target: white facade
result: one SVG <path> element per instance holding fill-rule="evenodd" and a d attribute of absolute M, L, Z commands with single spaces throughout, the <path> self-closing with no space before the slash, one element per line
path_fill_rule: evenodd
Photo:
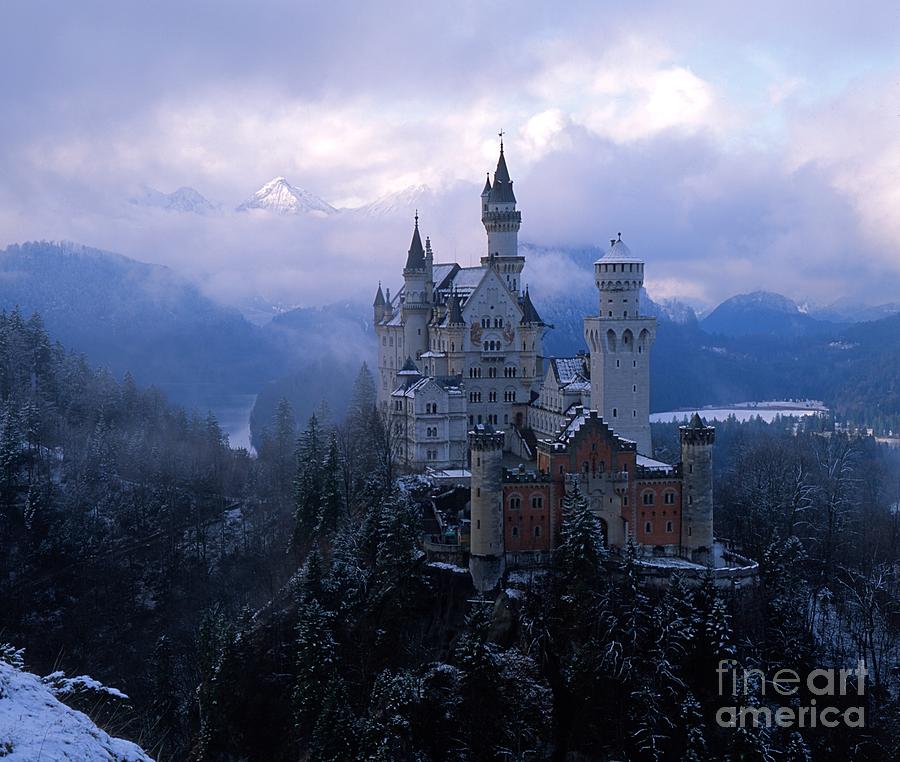
<path fill-rule="evenodd" d="M 517 254 L 517 237 L 520 221 L 502 149 L 493 185 L 488 182 L 482 195 L 482 220 L 488 237 L 488 253 L 477 267 L 462 267 L 455 263 L 434 263 L 430 240 L 422 246 L 417 219 L 403 274 L 405 283 L 392 297 L 383 295 L 380 285 L 374 303 L 374 322 L 378 345 L 377 397 L 382 408 L 395 418 L 395 429 L 402 432 L 404 459 L 412 466 L 460 467 L 466 465 L 465 429 L 458 440 L 458 419 L 465 428 L 485 423 L 506 432 L 526 425 L 522 411 L 539 387 L 544 373 L 542 341 L 546 328 L 527 293 L 520 290 L 525 259 Z M 421 378 L 434 380 L 449 395 L 446 425 L 437 425 L 438 435 L 418 403 L 432 386 L 410 384 L 409 371 L 413 368 Z M 456 409 L 457 392 L 462 397 L 462 412 Z M 507 441 L 519 441 L 520 437 L 510 436 Z"/>
<path fill-rule="evenodd" d="M 592 406 L 598 410 L 605 421 L 622 437 L 636 442 L 640 453 L 651 455 L 652 451 L 649 417 L 649 369 L 650 353 L 656 334 L 656 320 L 652 317 L 641 317 L 639 300 L 643 279 L 644 263 L 632 254 L 620 238 L 612 240 L 608 252 L 595 263 L 595 281 L 599 294 L 599 311 L 597 316 L 584 318 L 584 332 L 591 356 L 591 388 Z"/>
<path fill-rule="evenodd" d="M 586 355 L 567 358 L 552 358 L 547 361 L 547 368 L 538 398 L 528 410 L 528 420 L 537 440 L 554 438 L 576 407 L 591 408 L 590 361 Z"/>

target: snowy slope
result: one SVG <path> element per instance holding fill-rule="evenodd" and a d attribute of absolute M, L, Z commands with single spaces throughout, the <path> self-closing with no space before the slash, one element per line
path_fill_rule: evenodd
<path fill-rule="evenodd" d="M 33 762 L 40 759 L 49 762 L 152 762 L 151 758 L 133 743 L 112 737 L 97 727 L 87 716 L 68 707 L 56 698 L 50 688 L 35 675 L 21 671 L 0 660 L 0 757 L 5 762 Z"/>
<path fill-rule="evenodd" d="M 400 191 L 383 196 L 370 203 L 363 206 L 346 210 L 360 216 L 373 218 L 390 217 L 397 215 L 411 215 L 415 209 L 424 209 L 434 204 L 435 200 L 435 193 L 426 185 L 412 185 Z"/>
<path fill-rule="evenodd" d="M 314 216 L 327 217 L 339 211 L 319 197 L 301 188 L 292 185 L 283 177 L 277 177 L 267 183 L 254 193 L 252 197 L 238 206 L 236 211 L 247 211 L 255 209 L 260 209 L 286 215 L 301 214 L 308 214 Z"/>
<path fill-rule="evenodd" d="M 171 193 L 165 193 L 148 186 L 142 186 L 142 194 L 130 200 L 134 204 L 140 206 L 159 208 L 169 211 L 191 213 L 203 215 L 215 212 L 218 208 L 192 187 L 182 187 Z"/>

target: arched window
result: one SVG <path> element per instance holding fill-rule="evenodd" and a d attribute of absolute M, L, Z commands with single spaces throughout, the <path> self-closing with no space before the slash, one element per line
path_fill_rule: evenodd
<path fill-rule="evenodd" d="M 512 537 L 518 537 L 519 533 L 519 529 L 517 526 L 513 526 L 512 529 L 511 533 Z"/>
<path fill-rule="evenodd" d="M 540 525 L 538 525 L 534 527 L 534 535 L 536 538 L 541 536 L 541 529 L 542 529 Z"/>
<path fill-rule="evenodd" d="M 648 521 L 647 521 L 644 528 L 646 534 L 651 534 L 653 530 L 652 527 L 652 522 Z"/>
<path fill-rule="evenodd" d="M 654 492 L 650 491 L 646 491 L 642 493 L 642 501 L 643 505 L 647 506 L 654 505 L 655 499 Z"/>

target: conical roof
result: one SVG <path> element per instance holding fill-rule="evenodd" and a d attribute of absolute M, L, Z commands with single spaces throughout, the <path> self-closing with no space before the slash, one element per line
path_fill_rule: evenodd
<path fill-rule="evenodd" d="M 379 282 L 373 306 L 378 307 L 385 305 L 385 298 L 381 287 L 381 283 Z"/>
<path fill-rule="evenodd" d="M 504 154 L 502 142 L 501 144 L 500 153 L 489 200 L 490 202 L 499 203 L 515 203 L 516 201 L 512 185 Z"/>
<path fill-rule="evenodd" d="M 705 427 L 703 422 L 698 412 L 695 412 L 691 418 L 687 428 L 696 429 L 701 429 Z"/>
<path fill-rule="evenodd" d="M 420 375 L 419 371 L 411 357 L 412 356 L 408 356 L 404 364 L 398 374 L 399 376 Z"/>
<path fill-rule="evenodd" d="M 526 287 L 525 295 L 524 295 L 522 303 L 523 315 L 521 323 L 543 324 L 543 322 L 531 300 L 528 288 Z"/>
<path fill-rule="evenodd" d="M 408 256 L 405 269 L 425 269 L 425 254 L 418 228 L 418 214 L 415 215 L 415 225 L 410 247 L 408 251 Z"/>
<path fill-rule="evenodd" d="M 490 194 L 491 188 L 490 173 L 487 174 L 486 182 L 482 194 L 482 196 Z"/>

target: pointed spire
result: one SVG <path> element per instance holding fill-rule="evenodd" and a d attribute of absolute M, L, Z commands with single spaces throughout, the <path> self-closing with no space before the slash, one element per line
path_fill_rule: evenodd
<path fill-rule="evenodd" d="M 496 203 L 515 203 L 516 201 L 513 191 L 512 184 L 506 162 L 503 148 L 502 135 L 501 131 L 501 141 L 499 158 L 490 195 L 490 201 Z"/>
<path fill-rule="evenodd" d="M 486 182 L 484 188 L 482 192 L 482 196 L 490 195 L 491 189 L 490 172 L 487 173 Z"/>
<path fill-rule="evenodd" d="M 704 428 L 704 424 L 698 412 L 695 412 L 689 422 L 688 428 L 695 429 L 700 429 Z"/>
<path fill-rule="evenodd" d="M 378 307 L 384 306 L 385 302 L 385 298 L 382 291 L 381 282 L 380 280 L 378 286 L 373 306 Z"/>
<path fill-rule="evenodd" d="M 543 325 L 543 321 L 537 312 L 530 298 L 528 286 L 526 284 L 526 288 L 522 303 L 523 316 L 521 322 L 523 324 L 529 323 L 534 324 Z"/>
<path fill-rule="evenodd" d="M 415 220 L 415 225 L 405 269 L 409 270 L 416 269 L 423 269 L 425 266 L 425 254 L 420 235 L 418 225 L 418 212 L 416 209 Z"/>

